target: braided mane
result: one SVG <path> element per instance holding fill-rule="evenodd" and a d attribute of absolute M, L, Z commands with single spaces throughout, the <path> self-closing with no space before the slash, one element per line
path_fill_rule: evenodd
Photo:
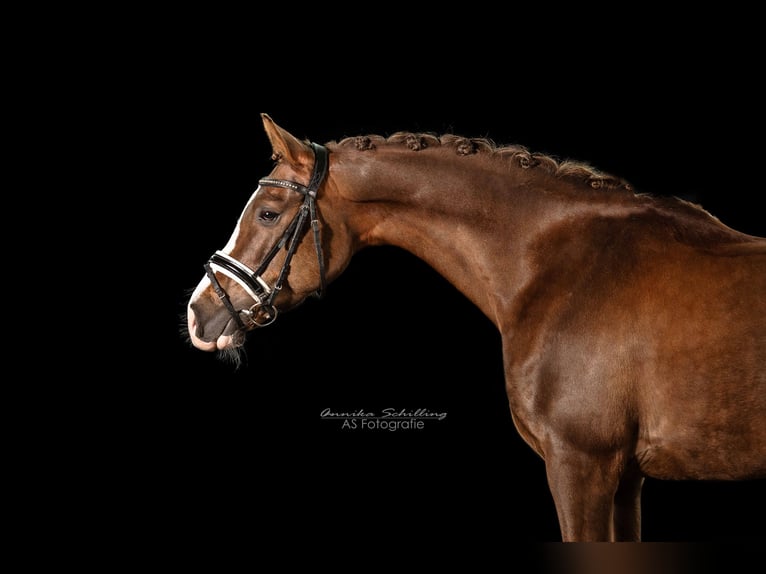
<path fill-rule="evenodd" d="M 339 146 L 354 147 L 360 151 L 368 151 L 384 145 L 401 145 L 415 152 L 428 148 L 443 147 L 452 148 L 459 157 L 480 154 L 498 157 L 502 161 L 506 161 L 521 169 L 539 169 L 557 177 L 585 184 L 595 189 L 620 189 L 632 191 L 631 185 L 625 180 L 600 171 L 585 163 L 571 160 L 559 161 L 549 155 L 530 152 L 526 147 L 519 145 L 498 146 L 489 138 L 468 138 L 452 134 L 438 135 L 423 133 L 397 132 L 387 138 L 379 135 L 369 135 L 345 138 L 338 143 Z"/>

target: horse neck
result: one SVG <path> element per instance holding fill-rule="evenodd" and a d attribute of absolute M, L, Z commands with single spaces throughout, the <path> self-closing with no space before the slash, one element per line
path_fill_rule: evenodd
<path fill-rule="evenodd" d="M 585 202 L 567 202 L 557 195 L 543 192 L 542 187 L 550 184 L 543 175 L 535 179 L 479 157 L 458 158 L 435 153 L 404 151 L 399 155 L 372 152 L 342 166 L 338 171 L 344 182 L 340 184 L 353 204 L 356 235 L 359 245 L 393 245 L 408 251 L 426 262 L 459 290 L 498 326 L 505 309 L 525 283 L 527 259 L 525 255 L 540 232 L 576 211 L 586 209 Z"/>

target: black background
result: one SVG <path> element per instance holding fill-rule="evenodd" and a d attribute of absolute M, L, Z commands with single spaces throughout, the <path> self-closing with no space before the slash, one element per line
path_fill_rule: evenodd
<path fill-rule="evenodd" d="M 497 334 L 485 318 L 433 271 L 405 253 L 383 247 L 359 255 L 322 301 L 312 301 L 248 340 L 246 365 L 238 371 L 187 344 L 182 328 L 187 295 L 202 277 L 204 260 L 225 244 L 248 197 L 273 163 L 258 113 L 265 112 L 296 135 L 320 142 L 354 135 L 405 130 L 480 136 L 586 162 L 630 180 L 641 192 L 677 195 L 698 202 L 735 228 L 766 237 L 762 213 L 764 132 L 761 17 L 737 5 L 697 6 L 672 14 L 667 6 L 620 5 L 620 11 L 534 4 L 437 6 L 415 11 L 394 5 L 257 4 L 238 11 L 207 6 L 133 8 L 83 14 L 70 8 L 15 20 L 18 39 L 9 53 L 9 168 L 20 175 L 8 185 L 7 225 L 29 225 L 16 241 L 17 256 L 7 270 L 7 388 L 8 432 L 11 517 L 7 521 L 27 560 L 141 562 L 141 567 L 192 562 L 283 565 L 309 562 L 335 569 L 422 566 L 465 556 L 475 565 L 496 551 L 511 570 L 529 571 L 517 562 L 527 544 L 561 539 L 541 460 L 519 438 L 508 415 Z M 660 541 L 764 541 L 765 483 L 684 483 L 648 481 L 644 489 L 644 540 Z M 322 409 L 390 408 L 445 410 L 449 417 L 416 433 L 345 432 L 319 418 Z M 572 557 L 544 544 L 543 563 L 571 572 Z M 35 203 L 25 214 L 14 201 Z M 599 571 L 640 571 L 603 567 Z"/>
<path fill-rule="evenodd" d="M 684 94 L 663 93 L 649 99 L 555 100 L 555 104 L 494 100 L 464 108 L 419 106 L 415 111 L 393 104 L 368 105 L 362 100 L 339 112 L 302 103 L 279 109 L 235 90 L 196 96 L 188 76 L 183 86 L 156 100 L 159 127 L 146 159 L 162 175 L 148 188 L 149 222 L 156 223 L 163 236 L 145 258 L 146 285 L 157 312 L 148 355 L 144 346 L 124 360 L 124 369 L 136 370 L 137 427 L 145 441 L 140 448 L 141 478 L 159 521 L 201 533 L 246 519 L 275 532 L 300 532 L 341 541 L 364 532 L 382 534 L 404 542 L 431 532 L 446 537 L 463 531 L 531 541 L 560 541 L 554 506 L 547 488 L 543 462 L 523 443 L 512 424 L 505 397 L 499 337 L 493 326 L 463 296 L 422 262 L 396 248 L 382 247 L 359 253 L 321 301 L 310 301 L 269 328 L 249 334 L 245 363 L 239 370 L 189 346 L 182 331 L 187 295 L 202 277 L 204 260 L 227 242 L 245 202 L 273 163 L 259 114 L 262 110 L 295 135 L 321 143 L 369 133 L 388 135 L 400 130 L 488 137 L 500 144 L 516 143 L 559 157 L 583 160 L 630 181 L 639 192 L 679 196 L 699 203 L 727 224 L 744 232 L 766 236 L 761 207 L 760 150 L 743 144 L 742 131 L 754 123 L 753 107 L 694 105 Z M 766 533 L 759 518 L 766 509 L 764 482 L 700 483 L 647 481 L 643 495 L 643 534 L 646 541 L 724 541 L 759 538 Z M 429 423 L 423 431 L 349 431 L 319 418 L 322 409 L 378 411 L 387 408 L 447 411 L 447 420 Z M 145 380 L 147 363 L 160 379 Z"/>

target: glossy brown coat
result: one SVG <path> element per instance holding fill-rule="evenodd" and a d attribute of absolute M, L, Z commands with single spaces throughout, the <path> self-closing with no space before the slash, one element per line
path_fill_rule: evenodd
<path fill-rule="evenodd" d="M 397 133 L 393 137 L 366 136 L 328 143 L 331 167 L 318 199 L 328 280 L 336 279 L 359 249 L 376 245 L 396 245 L 420 257 L 460 290 L 496 325 L 502 337 L 507 392 L 512 418 L 523 439 L 544 459 L 564 541 L 640 540 L 640 495 L 644 478 L 737 480 L 766 477 L 766 240 L 732 230 L 698 206 L 676 199 L 635 194 L 625 182 L 578 163 L 560 162 L 519 147 L 497 147 L 483 139 Z M 265 189 L 251 200 L 227 249 L 230 254 L 255 268 L 301 201 L 282 189 Z M 224 309 L 204 278 L 189 304 L 189 328 L 193 344 L 206 351 L 241 344 L 243 335 L 235 333 Z M 310 148 L 263 115 L 264 125 L 278 161 L 270 177 L 307 182 L 314 159 Z M 277 305 L 283 311 L 298 304 L 319 286 L 318 267 L 311 241 L 303 241 Z M 260 227 L 256 216 L 265 206 L 286 215 L 275 227 Z M 246 303 L 247 295 L 232 282 L 221 278 L 233 299 Z M 279 271 L 279 260 L 264 278 L 272 278 Z"/>

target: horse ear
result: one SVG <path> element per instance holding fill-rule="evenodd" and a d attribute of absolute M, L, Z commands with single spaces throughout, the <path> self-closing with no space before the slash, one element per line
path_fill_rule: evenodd
<path fill-rule="evenodd" d="M 306 143 L 300 141 L 294 136 L 276 124 L 268 114 L 262 113 L 261 115 L 266 133 L 271 143 L 274 154 L 292 165 L 306 164 L 312 161 L 313 155 L 311 147 Z"/>

